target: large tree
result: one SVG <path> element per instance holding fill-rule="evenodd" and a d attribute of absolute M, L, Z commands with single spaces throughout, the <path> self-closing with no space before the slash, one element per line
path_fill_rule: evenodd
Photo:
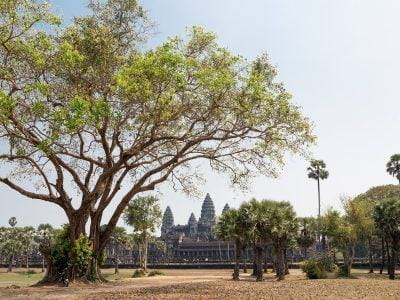
<path fill-rule="evenodd" d="M 97 261 L 121 215 L 132 198 L 144 192 L 152 190 L 165 181 L 170 180 L 176 188 L 192 191 L 197 177 L 192 164 L 204 159 L 216 171 L 229 174 L 233 183 L 244 186 L 247 178 L 258 173 L 273 177 L 281 165 L 285 152 L 300 153 L 314 140 L 309 121 L 291 101 L 291 97 L 282 84 L 276 81 L 276 71 L 264 54 L 251 62 L 231 53 L 217 44 L 215 35 L 198 28 L 191 29 L 187 39 L 173 38 L 154 49 L 144 51 L 139 48 L 148 24 L 143 8 L 134 0 L 122 0 L 90 1 L 88 15 L 75 18 L 70 25 L 56 28 L 61 23 L 59 18 L 54 16 L 46 3 L 30 0 L 0 0 L 0 143 L 0 161 L 7 165 L 0 177 L 0 183 L 29 198 L 53 203 L 62 208 L 68 218 L 71 246 L 77 241 L 87 228 L 93 251 L 91 278 L 98 274 Z M 110 219 L 103 219 L 104 212 L 113 203 Z M 69 273 L 70 281 L 78 275 L 72 266 Z M 100 231 L 100 223 L 106 223 L 105 231 Z"/>

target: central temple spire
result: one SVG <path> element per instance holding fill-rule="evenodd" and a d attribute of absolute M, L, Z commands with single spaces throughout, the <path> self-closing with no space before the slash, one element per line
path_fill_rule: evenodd
<path fill-rule="evenodd" d="M 203 223 L 215 223 L 215 209 L 214 204 L 209 194 L 210 193 L 207 193 L 202 205 L 201 214 L 199 221 Z"/>

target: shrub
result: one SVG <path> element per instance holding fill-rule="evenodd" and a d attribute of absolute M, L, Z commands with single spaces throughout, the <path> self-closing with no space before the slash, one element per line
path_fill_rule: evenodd
<path fill-rule="evenodd" d="M 165 275 L 164 273 L 158 270 L 154 270 L 152 271 L 147 275 L 150 277 L 154 276 L 158 276 Z"/>
<path fill-rule="evenodd" d="M 58 279 L 61 280 L 66 276 L 68 268 L 71 264 L 75 266 L 78 271 L 78 276 L 84 276 L 87 272 L 88 267 L 91 259 L 93 255 L 91 248 L 91 244 L 89 240 L 85 235 L 81 235 L 74 245 L 71 245 L 69 237 L 69 232 L 70 230 L 68 225 L 64 225 L 62 229 L 57 233 L 53 239 L 52 243 L 51 252 L 51 259 L 53 263 Z M 69 257 L 69 256 L 72 251 L 73 255 L 73 260 L 71 261 Z"/>
<path fill-rule="evenodd" d="M 141 269 L 137 269 L 137 271 L 136 269 L 132 276 L 132 278 L 138 278 L 146 276 L 146 272 L 145 271 Z"/>
<path fill-rule="evenodd" d="M 327 272 L 336 272 L 338 268 L 336 264 L 335 264 L 332 256 L 328 254 L 324 253 L 326 254 L 321 254 L 318 258 L 317 256 L 317 261 L 321 268 Z"/>
<path fill-rule="evenodd" d="M 301 265 L 302 271 L 305 272 L 308 279 L 319 279 L 324 278 L 323 275 L 324 272 L 323 271 L 317 261 L 318 260 L 312 259 L 311 259 L 304 261 Z"/>
<path fill-rule="evenodd" d="M 348 267 L 346 265 L 342 265 L 339 267 L 338 276 L 341 277 L 348 277 L 349 275 L 348 271 Z"/>
<path fill-rule="evenodd" d="M 312 279 L 320 279 L 327 278 L 327 272 L 336 272 L 337 270 L 338 269 L 331 256 L 327 254 L 323 254 L 315 258 L 307 260 L 302 263 L 302 269 L 306 274 L 307 278 Z"/>

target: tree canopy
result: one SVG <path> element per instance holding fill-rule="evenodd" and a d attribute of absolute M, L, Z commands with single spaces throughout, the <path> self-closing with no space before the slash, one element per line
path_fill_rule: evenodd
<path fill-rule="evenodd" d="M 53 14 L 47 3 L 27 0 L 0 0 L 0 58 L 2 65 L 0 72 L 0 162 L 5 163 L 10 172 L 0 177 L 0 182 L 24 196 L 53 203 L 61 207 L 68 218 L 72 243 L 81 236 L 90 218 L 90 236 L 96 257 L 100 254 L 129 201 L 140 193 L 154 189 L 161 183 L 168 180 L 176 187 L 191 193 L 196 187 L 197 169 L 192 167 L 192 162 L 206 160 L 215 171 L 227 173 L 234 184 L 245 186 L 247 179 L 257 174 L 275 176 L 282 165 L 285 152 L 303 153 L 314 140 L 311 123 L 292 101 L 283 84 L 276 81 L 277 70 L 263 54 L 251 62 L 218 45 L 215 34 L 194 26 L 185 38 L 173 37 L 154 49 L 144 51 L 141 43 L 145 40 L 149 23 L 143 9 L 136 0 L 89 1 L 89 14 L 74 19 L 70 25 L 60 27 L 61 19 Z M 103 213 L 113 201 L 116 205 L 109 220 L 103 220 Z M 103 232 L 99 230 L 101 222 L 108 224 Z"/>

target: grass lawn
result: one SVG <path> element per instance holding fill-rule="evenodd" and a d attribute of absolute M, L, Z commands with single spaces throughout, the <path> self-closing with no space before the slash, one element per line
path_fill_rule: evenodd
<path fill-rule="evenodd" d="M 7 287 L 13 285 L 24 286 L 28 286 L 36 283 L 41 280 L 44 274 L 44 273 L 41 272 L 41 269 L 29 269 L 32 271 L 36 273 L 31 273 L 26 271 L 28 270 L 24 268 L 15 268 L 14 267 L 13 272 L 9 273 L 6 268 L 0 268 L 0 287 Z"/>

